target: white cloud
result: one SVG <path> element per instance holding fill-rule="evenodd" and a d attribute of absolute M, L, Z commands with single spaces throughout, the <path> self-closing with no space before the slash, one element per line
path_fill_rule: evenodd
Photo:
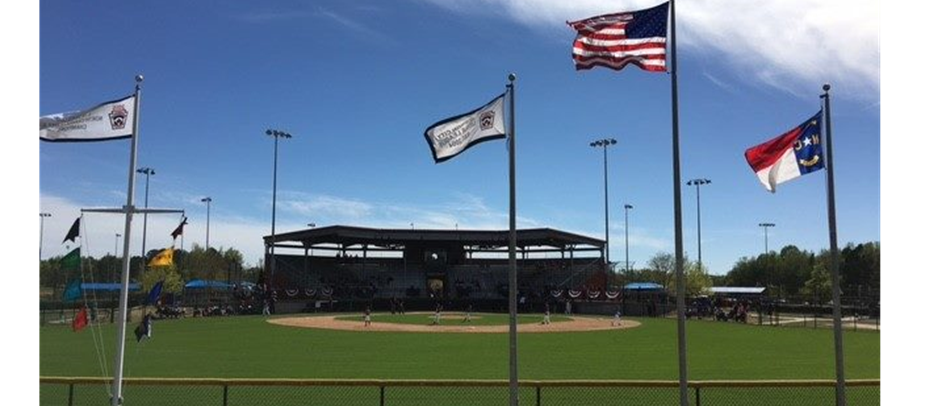
<path fill-rule="evenodd" d="M 392 43 L 391 38 L 382 33 L 371 28 L 369 24 L 361 22 L 356 19 L 338 13 L 334 11 L 322 8 L 307 10 L 267 11 L 258 11 L 249 13 L 240 14 L 233 17 L 237 20 L 253 24 L 263 24 L 281 22 L 291 20 L 321 20 L 326 19 L 351 31 L 368 39 L 382 41 L 388 44 Z M 355 7 L 358 12 L 375 14 L 375 13 L 382 10 L 375 7 Z"/>
<path fill-rule="evenodd" d="M 879 100 L 880 84 L 880 8 L 877 0 L 788 0 L 752 2 L 743 0 L 700 0 L 679 3 L 677 10 L 680 59 L 692 58 L 694 53 L 737 71 L 744 82 L 757 81 L 789 93 L 803 95 L 820 90 L 820 86 L 826 82 L 833 84 L 835 90 L 868 101 Z M 551 30 L 561 35 L 564 30 L 571 36 L 565 21 L 576 20 L 604 13 L 649 8 L 659 1 L 567 0 L 425 0 L 454 12 L 505 16 L 536 29 Z"/>
<path fill-rule="evenodd" d="M 726 91 L 731 92 L 735 90 L 733 86 L 728 83 L 717 78 L 713 75 L 708 72 L 704 71 L 703 76 L 705 77 L 717 86 Z"/>
<path fill-rule="evenodd" d="M 297 10 L 292 11 L 259 11 L 237 15 L 233 18 L 250 23 L 263 23 L 278 22 L 286 20 L 303 19 L 312 18 L 318 15 L 312 11 Z"/>
<path fill-rule="evenodd" d="M 338 218 L 347 221 L 360 218 L 369 217 L 373 209 L 372 205 L 356 200 L 324 195 L 316 195 L 300 192 L 285 192 L 278 202 L 279 209 L 285 210 L 290 214 L 309 217 L 313 220 L 320 218 Z"/>

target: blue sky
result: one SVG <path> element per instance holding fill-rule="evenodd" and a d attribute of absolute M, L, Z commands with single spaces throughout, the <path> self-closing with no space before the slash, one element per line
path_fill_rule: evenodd
<path fill-rule="evenodd" d="M 184 209 L 190 221 L 184 237 L 187 248 L 206 239 L 206 205 L 199 200 L 211 195 L 210 245 L 238 248 L 251 266 L 263 255 L 262 236 L 270 233 L 273 141 L 263 133 L 269 128 L 291 132 L 295 137 L 279 144 L 277 231 L 292 231 L 311 223 L 389 227 L 498 229 L 507 227 L 507 159 L 505 142 L 486 142 L 443 164 L 435 165 L 421 133 L 433 122 L 480 106 L 503 91 L 508 72 L 517 73 L 517 227 L 550 227 L 604 238 L 602 151 L 588 146 L 594 139 L 614 137 L 619 143 L 609 149 L 610 236 L 612 261 L 625 260 L 624 203 L 629 203 L 630 258 L 637 268 L 658 252 L 673 253 L 670 77 L 629 67 L 619 73 L 599 68 L 576 73 L 569 53 L 574 34 L 564 21 L 656 5 L 657 1 L 545 1 L 537 9 L 528 1 L 414 1 L 156 2 L 104 2 L 96 8 L 80 2 L 39 3 L 39 113 L 43 115 L 79 109 L 132 93 L 135 74 L 144 74 L 138 167 L 151 167 L 149 206 Z M 821 171 L 784 184 L 774 196 L 763 189 L 742 156 L 745 149 L 795 127 L 820 109 L 821 84 L 831 82 L 839 245 L 880 240 L 880 29 L 877 2 L 794 1 L 763 2 L 730 16 L 735 0 L 684 2 L 678 10 L 682 179 L 709 178 L 713 183 L 701 188 L 702 258 L 711 273 L 725 274 L 740 257 L 757 255 L 765 249 L 761 221 L 778 224 L 768 232 L 770 250 L 789 244 L 815 251 L 828 246 L 825 173 Z M 44 224 L 43 258 L 66 253 L 62 237 L 81 208 L 121 206 L 126 192 L 129 141 L 38 145 L 40 210 L 54 214 Z M 115 233 L 124 232 L 121 216 L 96 214 L 86 216 L 86 254 L 100 256 L 114 251 Z M 685 252 L 697 258 L 695 190 L 685 184 L 683 198 Z M 169 246 L 177 215 L 148 216 L 148 250 Z M 142 222 L 137 216 L 131 252 L 140 255 Z M 136 204 L 144 205 L 144 178 L 139 175 Z"/>

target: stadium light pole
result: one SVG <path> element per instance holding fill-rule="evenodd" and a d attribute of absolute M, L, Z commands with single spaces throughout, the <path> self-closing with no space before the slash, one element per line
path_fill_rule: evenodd
<path fill-rule="evenodd" d="M 51 217 L 51 213 L 41 212 L 39 215 L 41 219 L 40 245 L 39 251 L 39 255 L 40 261 L 42 260 L 43 240 L 44 221 L 46 217 Z"/>
<path fill-rule="evenodd" d="M 276 214 L 276 201 L 277 179 L 278 145 L 278 139 L 283 138 L 288 139 L 292 138 L 292 134 L 283 131 L 268 129 L 265 134 L 274 138 L 273 183 L 272 212 L 271 230 L 271 233 L 270 233 L 272 240 L 268 248 L 269 250 L 270 259 L 269 272 L 270 280 L 268 281 L 269 289 L 273 286 L 276 267 L 276 263 L 274 253 L 274 243 L 273 238 L 275 234 Z"/>
<path fill-rule="evenodd" d="M 148 209 L 149 191 L 149 179 L 150 175 L 154 175 L 155 171 L 151 168 L 147 167 L 137 168 L 135 172 L 145 175 L 145 200 L 144 207 Z M 147 212 L 145 209 L 143 218 L 143 226 L 142 249 L 142 263 L 141 267 L 142 273 L 146 265 L 144 259 L 146 256 L 146 246 L 147 224 Z"/>
<path fill-rule="evenodd" d="M 759 226 L 764 228 L 765 234 L 765 253 L 767 256 L 768 252 L 768 228 L 771 227 L 775 227 L 775 223 L 760 223 Z"/>
<path fill-rule="evenodd" d="M 210 205 L 212 201 L 212 197 L 206 197 L 201 199 L 201 203 L 202 202 L 206 203 L 207 210 L 206 221 L 206 235 L 205 248 L 208 253 L 209 245 L 209 238 L 210 216 Z"/>
<path fill-rule="evenodd" d="M 625 254 L 626 262 L 625 266 L 626 272 L 626 277 L 630 268 L 629 255 L 629 243 L 628 220 L 628 210 L 633 209 L 633 206 L 630 204 L 624 204 L 625 212 Z"/>
<path fill-rule="evenodd" d="M 604 195 L 605 217 L 605 259 L 607 285 L 610 285 L 610 274 L 609 263 L 610 259 L 609 228 L 608 190 L 607 149 L 610 145 L 614 145 L 618 142 L 613 138 L 607 138 L 594 141 L 589 144 L 592 147 L 601 147 L 603 150 Z"/>
<path fill-rule="evenodd" d="M 694 179 L 687 182 L 688 187 L 691 185 L 696 186 L 697 206 L 697 235 L 698 257 L 698 271 L 702 272 L 701 242 L 700 209 L 700 186 L 710 184 L 713 182 L 711 180 L 702 178 L 697 178 L 699 179 Z"/>

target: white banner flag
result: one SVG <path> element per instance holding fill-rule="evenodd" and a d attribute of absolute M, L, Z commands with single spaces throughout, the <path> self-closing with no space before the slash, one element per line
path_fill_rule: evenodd
<path fill-rule="evenodd" d="M 459 154 L 469 147 L 478 143 L 494 139 L 505 138 L 506 134 L 504 124 L 504 93 L 482 107 L 473 111 L 437 122 L 431 126 L 424 132 L 436 163 L 443 162 Z"/>
<path fill-rule="evenodd" d="M 45 141 L 58 142 L 100 141 L 132 137 L 133 130 L 135 106 L 135 95 L 123 99 L 107 102 L 83 111 L 54 114 L 40 117 L 40 139 Z"/>

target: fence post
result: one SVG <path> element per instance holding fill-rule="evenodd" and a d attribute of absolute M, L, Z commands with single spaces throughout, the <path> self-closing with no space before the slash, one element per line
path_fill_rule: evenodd
<path fill-rule="evenodd" d="M 73 404 L 74 387 L 74 383 L 70 383 L 69 385 L 68 402 L 68 406 L 72 406 Z"/>
<path fill-rule="evenodd" d="M 380 406 L 384 406 L 385 404 L 385 386 L 380 386 Z"/>
<path fill-rule="evenodd" d="M 541 388 L 540 386 L 536 386 L 536 406 L 541 406 Z"/>
<path fill-rule="evenodd" d="M 228 385 L 226 384 L 227 385 L 223 385 L 223 406 L 227 406 L 228 404 Z"/>
<path fill-rule="evenodd" d="M 698 385 L 695 389 L 696 402 L 696 406 L 701 406 L 701 400 L 700 389 L 701 389 Z"/>

